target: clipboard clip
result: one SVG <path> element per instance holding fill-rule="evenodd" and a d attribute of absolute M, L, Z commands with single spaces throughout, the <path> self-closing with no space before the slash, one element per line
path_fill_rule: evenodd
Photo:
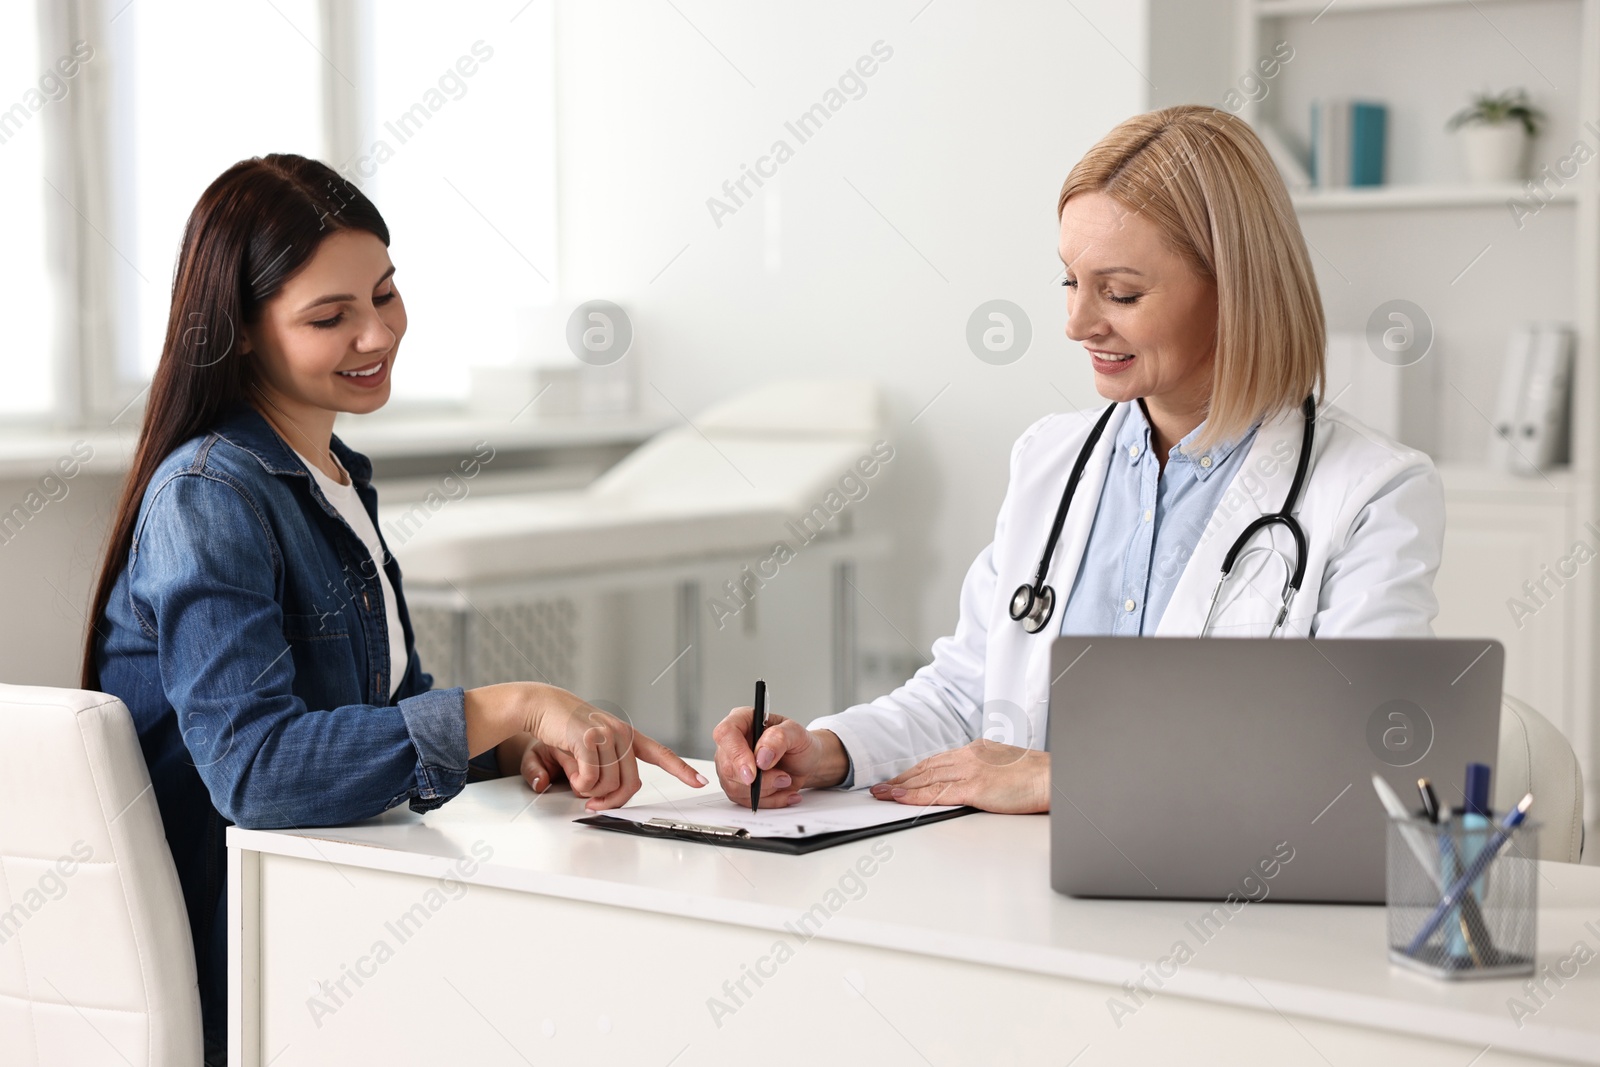
<path fill-rule="evenodd" d="M 715 837 L 745 839 L 751 836 L 747 830 L 737 827 L 695 823 L 659 817 L 653 817 L 642 824 L 661 830 L 697 833 Z"/>

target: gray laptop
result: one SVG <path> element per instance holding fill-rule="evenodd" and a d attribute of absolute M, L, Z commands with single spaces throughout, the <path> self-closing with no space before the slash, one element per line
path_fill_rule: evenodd
<path fill-rule="evenodd" d="M 1431 778 L 1441 804 L 1458 806 L 1467 762 L 1495 764 L 1504 656 L 1502 645 L 1490 639 L 1290 639 L 1063 637 L 1053 643 L 1047 749 L 1051 752 L 1051 878 L 1056 891 L 1082 897 L 1382 902 L 1385 896 L 1386 816 L 1370 781 L 1375 771 L 1388 781 L 1409 807 L 1418 807 L 1417 778 Z"/>

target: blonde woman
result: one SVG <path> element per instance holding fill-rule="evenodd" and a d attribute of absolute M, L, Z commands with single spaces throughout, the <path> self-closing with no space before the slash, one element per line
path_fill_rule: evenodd
<path fill-rule="evenodd" d="M 735 708 L 715 730 L 717 771 L 727 796 L 744 804 L 759 765 L 762 807 L 801 802 L 803 788 L 869 786 L 877 798 L 909 804 L 958 803 L 998 812 L 1046 812 L 1051 796 L 1045 740 L 1051 642 L 1057 635 L 1430 636 L 1444 525 L 1442 486 L 1429 458 L 1365 426 L 1325 399 L 1325 321 L 1309 256 L 1285 187 L 1256 135 L 1240 119 L 1214 108 L 1184 105 L 1135 116 L 1115 128 L 1072 169 L 1057 200 L 1069 338 L 1082 344 L 1106 408 L 1046 416 L 1016 441 L 992 543 L 979 554 L 964 578 L 955 633 L 934 643 L 932 662 L 892 693 L 808 724 L 774 715 L 753 751 L 747 741 L 751 709 Z M 1215 604 L 1211 595 L 1235 542 L 1242 544 Z"/>

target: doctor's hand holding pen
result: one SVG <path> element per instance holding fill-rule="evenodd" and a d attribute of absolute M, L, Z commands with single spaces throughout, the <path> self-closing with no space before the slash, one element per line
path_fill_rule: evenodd
<path fill-rule="evenodd" d="M 839 736 L 827 729 L 808 730 L 795 720 L 767 713 L 767 727 L 752 750 L 749 741 L 753 707 L 734 708 L 714 730 L 715 762 L 720 784 L 728 797 L 741 805 L 749 804 L 751 785 L 758 767 L 761 771 L 759 807 L 772 808 L 799 802 L 801 789 L 841 785 L 850 765 Z M 877 799 L 913 805 L 965 804 L 996 813 L 1028 813 L 1049 811 L 1050 773 L 1048 753 L 981 739 L 964 746 L 930 756 L 903 773 L 871 787 L 870 793 Z"/>
<path fill-rule="evenodd" d="M 495 748 L 502 774 L 519 773 L 536 792 L 545 793 L 552 784 L 565 778 L 576 796 L 589 798 L 589 812 L 622 806 L 641 787 L 636 759 L 659 766 L 690 786 L 703 787 L 708 781 L 667 747 L 633 728 L 629 723 L 556 686 L 531 682 L 515 682 L 477 687 L 465 692 L 467 747 L 471 756 Z"/>
<path fill-rule="evenodd" d="M 758 806 L 763 810 L 800 802 L 800 789 L 835 786 L 842 783 L 849 765 L 842 743 L 830 730 L 809 731 L 797 721 L 767 711 L 767 726 L 751 751 L 750 736 L 754 706 L 735 707 L 713 731 L 716 771 L 725 794 L 742 807 L 751 803 L 751 790 L 758 768 L 761 772 Z"/>

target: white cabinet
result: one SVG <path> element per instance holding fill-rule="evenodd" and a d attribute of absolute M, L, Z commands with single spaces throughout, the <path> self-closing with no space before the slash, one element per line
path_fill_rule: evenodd
<path fill-rule="evenodd" d="M 1506 648 L 1505 691 L 1523 699 L 1558 725 L 1569 738 L 1576 736 L 1577 718 L 1571 697 L 1573 619 L 1581 603 L 1576 583 L 1591 580 L 1588 570 L 1600 561 L 1579 562 L 1588 552 L 1573 553 L 1571 495 L 1562 476 L 1554 476 L 1551 483 L 1488 474 L 1480 468 L 1441 466 L 1446 488 L 1447 519 L 1443 558 L 1435 586 L 1441 609 L 1434 628 L 1439 636 L 1496 637 Z M 1587 535 L 1588 548 L 1600 548 L 1592 534 Z"/>

